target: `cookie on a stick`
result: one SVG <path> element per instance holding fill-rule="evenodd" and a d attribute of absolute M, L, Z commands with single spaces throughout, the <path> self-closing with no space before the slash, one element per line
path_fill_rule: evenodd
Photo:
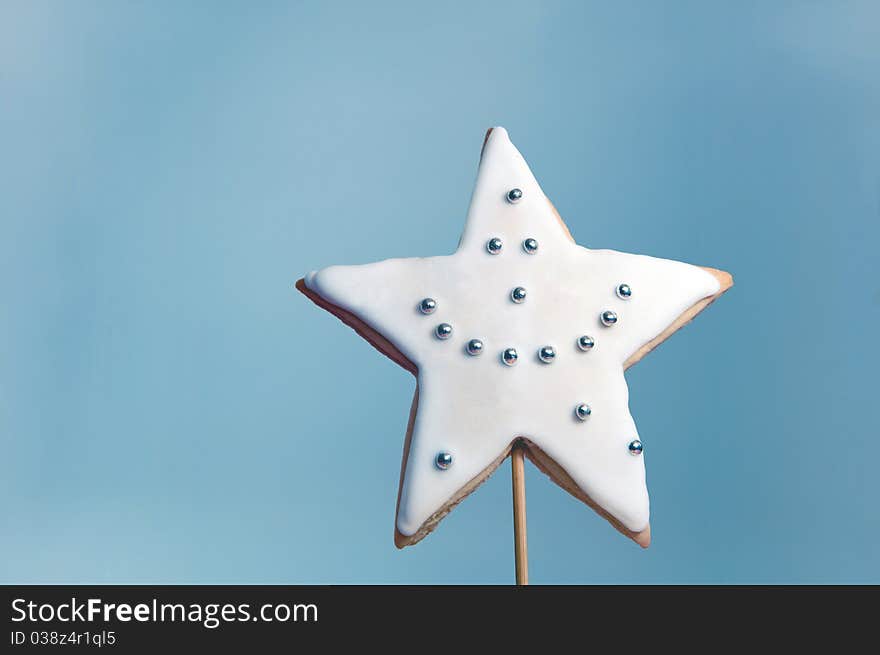
<path fill-rule="evenodd" d="M 488 478 L 516 446 L 559 485 L 594 509 L 618 530 L 645 548 L 650 544 L 649 508 L 642 441 L 629 411 L 624 371 L 697 315 L 732 285 L 732 277 L 724 271 L 646 256 L 578 246 L 503 127 L 490 128 L 485 139 L 476 183 L 461 240 L 454 254 L 431 257 L 392 259 L 365 265 L 328 267 L 297 281 L 297 288 L 321 307 L 337 316 L 383 353 L 416 376 L 417 384 L 405 439 L 395 524 L 395 542 L 398 547 L 414 544 L 431 532 L 449 511 Z"/>

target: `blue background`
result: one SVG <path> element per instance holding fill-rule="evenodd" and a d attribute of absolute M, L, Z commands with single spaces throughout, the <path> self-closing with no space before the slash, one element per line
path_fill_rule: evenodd
<path fill-rule="evenodd" d="M 880 204 L 880 14 L 877 3 L 693 2 L 655 3 L 291 3 L 1 2 L 0 12 L 0 576 L 2 582 L 508 583 L 513 577 L 509 466 L 505 466 L 417 546 L 397 552 L 392 543 L 393 513 L 413 379 L 291 288 L 298 276 L 323 265 L 452 252 L 459 236 L 486 127 L 504 124 L 581 244 L 657 255 L 730 270 L 737 284 L 722 300 L 628 373 L 632 411 L 645 441 L 655 543 L 644 552 L 529 466 L 527 473 L 531 570 L 534 583 L 880 583 L 878 481 L 876 470 Z"/>

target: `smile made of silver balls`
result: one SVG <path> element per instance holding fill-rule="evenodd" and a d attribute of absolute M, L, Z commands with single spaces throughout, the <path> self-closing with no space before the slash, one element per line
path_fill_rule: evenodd
<path fill-rule="evenodd" d="M 544 345 L 537 350 L 537 357 L 543 364 L 550 364 L 556 359 L 557 353 L 556 348 L 550 345 Z M 469 339 L 464 349 L 468 356 L 478 356 L 482 354 L 485 346 L 481 339 Z M 435 466 L 442 471 L 447 470 L 453 463 L 452 453 L 441 451 L 435 457 Z M 501 351 L 501 362 L 508 367 L 515 366 L 519 357 L 515 348 L 509 347 Z M 418 304 L 418 311 L 425 315 L 433 314 L 439 305 L 434 298 L 424 298 Z M 603 310 L 599 316 L 599 322 L 606 327 L 613 327 L 618 321 L 618 314 L 611 310 Z M 588 403 L 580 403 L 575 406 L 574 414 L 579 421 L 586 422 L 593 412 Z M 449 340 L 453 331 L 452 325 L 444 322 L 437 325 L 434 330 L 435 337 L 442 340 Z M 595 348 L 595 340 L 589 334 L 577 337 L 576 346 L 583 352 L 587 352 Z M 500 255 L 503 249 L 503 241 L 498 237 L 491 237 L 486 244 L 486 250 L 491 255 Z M 518 286 L 511 289 L 510 298 L 513 303 L 520 304 L 525 302 L 528 292 L 524 287 Z M 535 255 L 538 251 L 539 245 L 536 239 L 529 237 L 522 241 L 522 249 L 526 254 Z M 615 290 L 616 296 L 622 300 L 629 300 L 632 296 L 632 289 L 627 283 L 620 283 Z M 523 192 L 516 187 L 506 193 L 506 200 L 511 204 L 518 204 L 523 199 Z M 630 442 L 627 447 L 631 455 L 641 455 L 643 451 L 642 443 L 637 439 Z"/>

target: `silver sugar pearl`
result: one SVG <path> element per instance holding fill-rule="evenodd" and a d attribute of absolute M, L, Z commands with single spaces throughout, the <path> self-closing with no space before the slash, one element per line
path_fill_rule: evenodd
<path fill-rule="evenodd" d="M 444 451 L 437 454 L 435 460 L 435 464 L 438 469 L 442 470 L 446 470 L 452 465 L 453 459 L 452 455 L 449 453 Z"/>
<path fill-rule="evenodd" d="M 618 316 L 615 312 L 610 310 L 607 310 L 602 312 L 600 316 L 600 320 L 603 325 L 607 327 L 613 326 L 618 320 Z"/>
<path fill-rule="evenodd" d="M 538 356 L 540 360 L 544 363 L 548 364 L 553 362 L 556 356 L 556 349 L 552 346 L 542 346 L 538 351 Z"/>
<path fill-rule="evenodd" d="M 577 343 L 578 348 L 582 351 L 586 352 L 591 350 L 595 346 L 595 342 L 593 338 L 587 335 L 583 335 L 578 338 Z"/>
<path fill-rule="evenodd" d="M 522 243 L 522 247 L 524 251 L 528 254 L 535 254 L 538 249 L 538 243 L 536 239 L 532 238 L 526 238 Z"/>
<path fill-rule="evenodd" d="M 507 201 L 512 204 L 516 204 L 521 200 L 523 196 L 523 192 L 518 188 L 512 188 L 507 194 Z"/>
<path fill-rule="evenodd" d="M 453 329 L 451 325 L 447 323 L 442 323 L 437 325 L 434 331 L 435 335 L 438 339 L 444 340 L 449 338 L 451 336 Z"/>
<path fill-rule="evenodd" d="M 632 289 L 628 284 L 622 283 L 616 289 L 616 295 L 620 298 L 624 300 L 629 299 L 632 295 Z"/>
<path fill-rule="evenodd" d="M 486 247 L 487 250 L 490 254 L 495 255 L 500 254 L 503 246 L 503 243 L 501 239 L 497 237 L 493 237 L 487 242 Z"/>
<path fill-rule="evenodd" d="M 585 403 L 579 403 L 575 408 L 575 415 L 579 420 L 584 421 L 588 419 L 591 414 L 591 409 L 589 405 Z"/>
<path fill-rule="evenodd" d="M 483 351 L 484 345 L 482 341 L 478 339 L 471 339 L 466 346 L 466 351 L 469 355 L 474 356 L 480 355 Z"/>
<path fill-rule="evenodd" d="M 513 348 L 507 348 L 502 352 L 501 357 L 503 363 L 508 366 L 514 366 L 517 362 L 518 356 L 517 351 Z"/>
<path fill-rule="evenodd" d="M 632 441 L 628 445 L 629 453 L 635 456 L 636 455 L 641 455 L 643 451 L 643 446 L 641 442 L 637 439 Z"/>
<path fill-rule="evenodd" d="M 513 302 L 519 304 L 524 302 L 526 298 L 527 293 L 525 288 L 521 287 L 516 287 L 510 292 L 510 297 Z"/>
<path fill-rule="evenodd" d="M 426 298 L 421 300 L 419 304 L 419 310 L 421 313 L 426 315 L 431 314 L 436 310 L 437 304 L 435 300 L 431 298 Z"/>

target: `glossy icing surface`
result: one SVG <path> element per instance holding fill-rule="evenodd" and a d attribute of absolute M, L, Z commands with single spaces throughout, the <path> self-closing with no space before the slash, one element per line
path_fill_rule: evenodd
<path fill-rule="evenodd" d="M 703 269 L 679 262 L 606 250 L 590 250 L 574 243 L 504 128 L 494 128 L 487 139 L 462 238 L 454 255 L 423 258 L 393 259 L 360 266 L 332 266 L 307 275 L 308 288 L 333 304 L 352 313 L 391 342 L 418 368 L 419 402 L 399 505 L 396 528 L 404 535 L 412 535 L 460 489 L 484 470 L 516 437 L 526 437 L 560 465 L 585 493 L 629 530 L 639 532 L 649 525 L 649 503 L 645 480 L 644 455 L 632 455 L 628 444 L 640 438 L 628 408 L 628 392 L 622 366 L 629 356 L 658 335 L 695 303 L 719 291 L 719 282 Z M 514 347 L 519 355 L 514 366 L 504 365 L 500 353 Z M 550 345 L 556 352 L 549 363 L 538 358 L 539 349 Z M 467 354 L 467 345 L 473 338 L 483 343 L 479 356 Z M 444 470 L 436 465 L 438 453 L 449 453 L 453 462 Z M 435 329 L 443 322 L 453 327 L 450 336 L 439 339 Z M 501 251 L 491 255 L 486 244 L 495 237 L 503 241 Z M 424 298 L 434 299 L 437 307 L 427 315 L 419 308 Z M 575 408 L 584 402 L 592 409 L 585 421 L 576 415 Z M 586 350 L 578 347 L 579 337 L 591 336 L 596 345 Z M 600 318 L 607 310 L 617 315 L 617 322 L 607 326 Z M 506 196 L 514 187 L 522 190 L 522 198 L 512 204 Z M 515 303 L 511 294 L 518 287 L 525 289 L 525 299 Z M 528 253 L 524 240 L 535 239 L 539 248 Z M 617 293 L 623 283 L 632 290 L 629 298 Z"/>

